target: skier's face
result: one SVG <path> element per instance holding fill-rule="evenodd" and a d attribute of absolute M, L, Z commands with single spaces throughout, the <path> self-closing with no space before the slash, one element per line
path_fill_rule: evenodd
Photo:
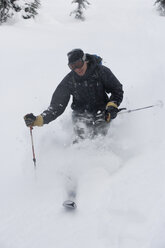
<path fill-rule="evenodd" d="M 83 76 L 86 72 L 87 68 L 87 63 L 86 60 L 81 68 L 77 68 L 74 70 L 79 76 Z"/>

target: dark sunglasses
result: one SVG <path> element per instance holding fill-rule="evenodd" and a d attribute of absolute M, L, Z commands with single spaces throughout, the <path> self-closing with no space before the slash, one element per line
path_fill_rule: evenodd
<path fill-rule="evenodd" d="M 80 69 L 82 66 L 83 68 L 84 62 L 82 59 L 80 59 L 78 60 L 73 63 L 68 64 L 68 65 L 71 70 Z"/>

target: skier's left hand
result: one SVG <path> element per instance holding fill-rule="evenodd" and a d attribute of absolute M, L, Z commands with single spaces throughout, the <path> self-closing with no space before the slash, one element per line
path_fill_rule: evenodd
<path fill-rule="evenodd" d="M 106 122 L 110 122 L 110 120 L 116 118 L 118 111 L 119 111 L 118 108 L 117 104 L 116 104 L 113 102 L 108 102 L 106 106 L 105 114 L 105 118 Z"/>

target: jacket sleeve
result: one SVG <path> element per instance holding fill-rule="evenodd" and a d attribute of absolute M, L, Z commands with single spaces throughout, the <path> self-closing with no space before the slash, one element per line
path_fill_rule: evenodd
<path fill-rule="evenodd" d="M 67 77 L 62 80 L 62 81 L 57 87 L 52 97 L 50 105 L 47 110 L 44 111 L 41 115 L 43 116 L 44 124 L 48 124 L 50 122 L 54 120 L 63 113 L 65 109 L 68 104 L 70 97 L 70 91 L 67 82 Z"/>
<path fill-rule="evenodd" d="M 123 99 L 123 94 L 124 94 L 122 85 L 119 81 L 114 75 L 109 68 L 105 67 L 106 66 L 101 66 L 101 77 L 103 84 L 105 88 L 106 93 L 111 93 L 109 100 L 114 102 L 119 106 Z"/>

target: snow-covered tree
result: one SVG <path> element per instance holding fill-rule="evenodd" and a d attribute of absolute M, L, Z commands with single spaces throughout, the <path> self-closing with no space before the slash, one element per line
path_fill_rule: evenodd
<path fill-rule="evenodd" d="M 73 11 L 70 13 L 70 15 L 75 14 L 75 18 L 78 19 L 83 20 L 85 19 L 83 14 L 83 10 L 87 8 L 87 5 L 91 4 L 86 0 L 73 0 L 72 3 L 77 3 L 77 8 Z"/>
<path fill-rule="evenodd" d="M 38 14 L 37 9 L 38 9 L 40 5 L 40 1 L 38 0 L 33 0 L 35 1 L 30 1 L 25 3 L 24 12 L 22 15 L 23 18 L 25 19 L 34 18 L 36 14 L 37 15 Z"/>
<path fill-rule="evenodd" d="M 9 18 L 12 18 L 15 14 L 16 12 L 20 12 L 20 15 L 25 19 L 34 18 L 38 13 L 37 14 L 37 9 L 38 9 L 40 4 L 40 0 L 0 0 L 0 23 L 6 22 Z"/>
<path fill-rule="evenodd" d="M 13 4 L 10 0 L 0 0 L 0 23 L 6 22 L 7 19 L 13 16 L 14 13 Z"/>
<path fill-rule="evenodd" d="M 155 4 L 157 5 L 157 9 L 159 10 L 161 15 L 165 16 L 165 0 L 156 0 Z"/>

